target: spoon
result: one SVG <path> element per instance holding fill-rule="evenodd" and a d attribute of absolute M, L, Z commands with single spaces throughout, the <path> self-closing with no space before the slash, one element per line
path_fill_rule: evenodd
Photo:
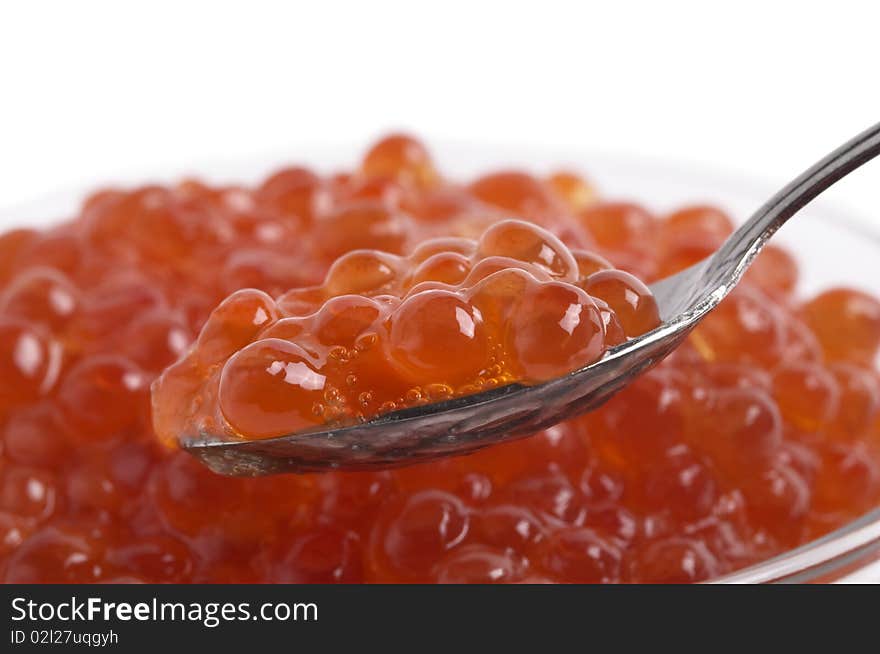
<path fill-rule="evenodd" d="M 181 442 L 183 447 L 217 473 L 240 476 L 255 476 L 279 473 L 342 470 L 374 470 L 401 466 L 464 453 L 529 435 L 565 419 L 595 409 L 639 375 L 663 359 L 681 343 L 691 330 L 728 294 L 774 232 L 824 190 L 880 153 L 880 122 L 835 150 L 781 189 L 728 238 L 715 253 L 695 265 L 650 286 L 660 309 L 661 326 L 608 351 L 601 360 L 551 381 L 531 386 L 513 384 L 481 393 L 389 413 L 357 425 L 337 428 L 328 427 L 261 440 L 223 440 L 208 432 Z"/>

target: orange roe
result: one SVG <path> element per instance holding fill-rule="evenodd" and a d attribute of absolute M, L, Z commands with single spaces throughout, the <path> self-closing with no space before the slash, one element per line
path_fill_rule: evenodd
<path fill-rule="evenodd" d="M 425 241 L 408 258 L 376 250 L 353 250 L 335 261 L 321 286 L 291 290 L 274 301 L 256 290 L 240 290 L 225 300 L 208 320 L 193 350 L 153 384 L 159 436 L 169 444 L 205 429 L 222 429 L 232 437 L 267 438 L 326 424 L 350 424 L 395 410 L 517 382 L 536 383 L 560 376 L 601 359 L 607 348 L 655 328 L 659 323 L 658 309 L 648 288 L 630 274 L 609 269 L 582 276 L 575 255 L 552 233 L 525 221 L 504 220 L 491 225 L 477 240 L 440 238 Z M 166 421 L 166 406 L 184 402 L 201 405 L 197 413 L 184 412 Z M 180 396 L 182 386 L 193 389 L 185 399 Z"/>
<path fill-rule="evenodd" d="M 19 229 L 0 235 L 0 579 L 6 582 L 690 582 L 716 577 L 802 544 L 865 513 L 880 502 L 880 380 L 874 364 L 880 342 L 880 301 L 856 289 L 834 288 L 802 303 L 796 294 L 797 267 L 784 249 L 766 249 L 743 282 L 674 354 L 596 411 L 520 440 L 470 455 L 386 472 L 289 475 L 252 479 L 219 477 L 185 453 L 161 444 L 179 435 L 179 424 L 215 420 L 257 438 L 297 425 L 349 419 L 513 380 L 540 381 L 582 364 L 656 323 L 645 284 L 699 260 L 729 233 L 732 221 L 719 209 L 694 205 L 661 216 L 639 205 L 607 201 L 577 173 L 532 174 L 521 169 L 491 173 L 464 185 L 444 177 L 422 143 L 398 134 L 376 144 L 356 169 L 326 176 L 302 167 L 286 167 L 255 186 L 213 186 L 197 181 L 129 190 L 107 189 L 90 196 L 73 220 L 45 230 Z M 302 398 L 290 403 L 288 379 L 298 379 Z M 149 390 L 165 369 L 153 400 Z M 333 379 L 332 394 L 318 377 Z"/>

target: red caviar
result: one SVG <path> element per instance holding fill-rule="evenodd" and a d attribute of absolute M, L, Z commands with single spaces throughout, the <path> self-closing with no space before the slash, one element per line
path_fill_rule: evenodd
<path fill-rule="evenodd" d="M 274 301 L 257 290 L 240 290 L 225 300 L 209 318 L 193 350 L 158 379 L 153 392 L 159 436 L 170 444 L 201 429 L 225 429 L 231 436 L 255 439 L 272 437 L 319 425 L 362 421 L 386 412 L 516 382 L 534 383 L 557 377 L 600 359 L 607 348 L 658 326 L 658 309 L 648 288 L 628 273 L 607 269 L 583 276 L 573 253 L 552 233 L 525 221 L 505 220 L 492 224 L 477 240 L 438 238 L 425 241 L 407 258 L 376 250 L 353 250 L 335 261 L 321 286 L 291 290 Z M 201 403 L 195 414 L 184 412 L 166 421 L 166 404 Z M 192 389 L 185 399 L 180 396 L 182 387 Z"/>
<path fill-rule="evenodd" d="M 605 349 L 656 325 L 656 310 L 644 284 L 689 265 L 716 247 L 732 227 L 720 209 L 694 205 L 660 217 L 640 205 L 605 201 L 588 182 L 570 171 L 540 177 L 521 170 L 492 173 L 465 185 L 445 179 L 422 143 L 401 134 L 379 142 L 356 169 L 328 176 L 291 166 L 254 187 L 222 187 L 189 180 L 174 186 L 102 191 L 89 198 L 73 221 L 45 230 L 19 229 L 0 235 L 0 578 L 7 582 L 545 582 L 695 582 L 732 571 L 812 539 L 866 512 L 880 502 L 880 381 L 874 363 L 880 341 L 880 301 L 855 289 L 834 288 L 803 304 L 796 297 L 796 262 L 785 250 L 767 249 L 739 287 L 674 354 L 596 411 L 521 440 L 466 456 L 386 472 L 289 475 L 255 479 L 221 478 L 158 439 L 174 440 L 182 425 L 213 419 L 251 437 L 269 436 L 293 425 L 352 419 L 513 380 L 541 381 L 600 357 Z M 152 409 L 149 389 L 163 371 Z M 297 381 L 299 398 L 290 401 L 290 381 Z"/>

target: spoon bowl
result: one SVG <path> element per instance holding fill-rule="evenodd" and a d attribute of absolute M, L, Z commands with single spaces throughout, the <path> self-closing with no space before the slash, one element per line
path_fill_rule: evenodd
<path fill-rule="evenodd" d="M 263 440 L 230 440 L 206 433 L 180 439 L 182 446 L 217 473 L 241 476 L 336 470 L 374 470 L 413 464 L 441 457 L 468 453 L 481 448 L 527 436 L 560 421 L 595 409 L 628 383 L 671 353 L 697 324 L 733 289 L 766 242 L 786 221 L 827 188 L 880 153 L 880 123 L 842 145 L 777 192 L 710 257 L 651 286 L 660 310 L 661 326 L 608 351 L 601 360 L 556 379 L 536 385 L 514 384 L 480 393 L 390 413 L 353 426 L 321 428 Z"/>

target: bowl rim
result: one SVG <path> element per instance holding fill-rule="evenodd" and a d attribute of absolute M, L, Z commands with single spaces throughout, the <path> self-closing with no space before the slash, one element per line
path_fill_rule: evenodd
<path fill-rule="evenodd" d="M 778 555 L 725 575 L 706 581 L 711 584 L 802 583 L 816 580 L 842 572 L 850 571 L 851 566 L 871 563 L 880 552 L 880 506 L 856 519 L 818 538 Z"/>

